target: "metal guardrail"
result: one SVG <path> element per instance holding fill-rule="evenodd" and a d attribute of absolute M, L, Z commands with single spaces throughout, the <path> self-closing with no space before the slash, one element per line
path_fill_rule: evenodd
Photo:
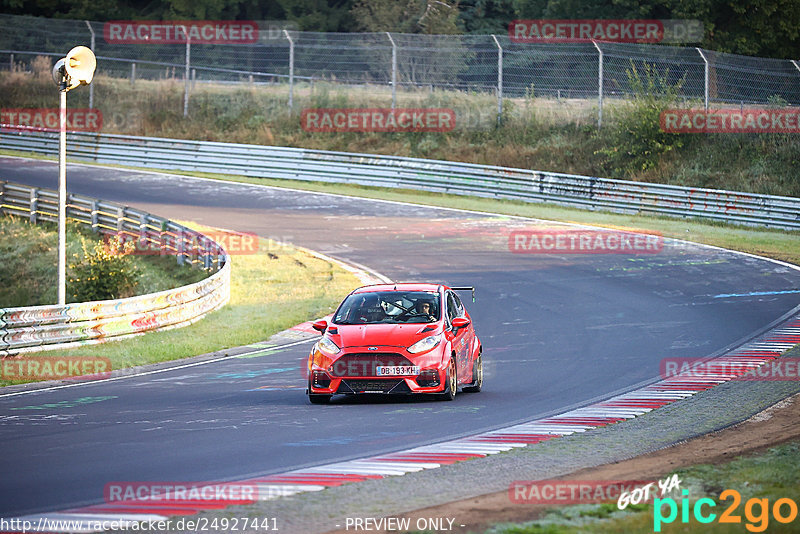
<path fill-rule="evenodd" d="M 188 325 L 225 304 L 229 300 L 230 282 L 230 263 L 223 248 L 203 234 L 169 220 L 134 209 L 70 193 L 67 200 L 67 219 L 101 233 L 117 235 L 140 240 L 147 250 L 175 256 L 179 264 L 199 266 L 217 271 L 207 278 L 193 284 L 157 293 L 115 300 L 0 309 L 0 356 L 32 352 L 56 345 L 60 348 L 95 342 L 111 337 L 131 335 L 162 328 Z M 33 222 L 57 220 L 58 192 L 0 180 L 0 213 L 23 216 Z"/>
<path fill-rule="evenodd" d="M 475 196 L 552 203 L 593 210 L 699 218 L 784 229 L 800 229 L 800 198 L 627 181 L 549 172 L 423 159 L 240 144 L 75 132 L 69 134 L 68 156 L 77 160 L 162 169 L 230 174 L 281 179 L 332 182 L 421 190 Z M 36 132 L 0 128 L 0 148 L 56 155 L 58 150 L 57 135 L 51 132 Z"/>

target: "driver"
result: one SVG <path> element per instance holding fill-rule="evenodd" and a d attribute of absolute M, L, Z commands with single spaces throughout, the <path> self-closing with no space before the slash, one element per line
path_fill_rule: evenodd
<path fill-rule="evenodd" d="M 433 311 L 432 307 L 430 302 L 419 300 L 416 305 L 416 310 L 418 314 L 423 315 L 431 322 L 436 320 Z"/>

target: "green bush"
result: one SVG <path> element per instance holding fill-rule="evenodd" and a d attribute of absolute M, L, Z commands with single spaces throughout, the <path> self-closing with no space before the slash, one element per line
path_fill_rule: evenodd
<path fill-rule="evenodd" d="M 642 74 L 631 61 L 631 68 L 626 71 L 629 83 L 635 95 L 628 103 L 615 112 L 616 120 L 597 133 L 604 147 L 595 152 L 603 158 L 602 164 L 606 172 L 614 177 L 634 177 L 638 174 L 656 167 L 664 154 L 683 147 L 686 136 L 681 134 L 668 133 L 661 130 L 660 117 L 662 111 L 671 107 L 676 107 L 679 102 L 679 95 L 686 76 L 674 84 L 668 83 L 669 69 L 660 75 L 654 65 L 645 63 Z"/>
<path fill-rule="evenodd" d="M 135 287 L 139 284 L 140 271 L 131 261 L 130 255 L 135 247 L 132 242 L 125 243 L 117 236 L 113 236 L 104 241 L 95 243 L 88 251 L 86 241 L 82 239 L 83 257 L 70 266 L 69 288 L 76 302 L 80 302 L 123 298 L 135 295 Z"/>

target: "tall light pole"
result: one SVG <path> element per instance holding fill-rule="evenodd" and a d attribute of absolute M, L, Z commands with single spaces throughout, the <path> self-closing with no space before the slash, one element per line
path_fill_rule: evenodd
<path fill-rule="evenodd" d="M 80 85 L 87 85 L 91 83 L 96 67 L 96 59 L 92 50 L 84 46 L 78 46 L 69 51 L 66 57 L 59 60 L 53 68 L 53 77 L 59 89 L 60 95 L 60 102 L 59 125 L 60 129 L 59 146 L 59 202 L 58 225 L 58 305 L 64 306 L 66 299 L 66 129 L 67 119 L 66 92 Z"/>

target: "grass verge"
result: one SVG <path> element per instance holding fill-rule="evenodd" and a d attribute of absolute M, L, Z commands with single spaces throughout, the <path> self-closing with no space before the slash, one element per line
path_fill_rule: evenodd
<path fill-rule="evenodd" d="M 29 357 L 84 356 L 108 357 L 115 369 L 173 360 L 261 341 L 273 334 L 302 322 L 330 313 L 345 294 L 360 284 L 355 276 L 336 265 L 290 246 L 260 238 L 257 254 L 232 256 L 231 295 L 228 305 L 207 315 L 203 320 L 183 328 L 149 333 L 145 335 L 67 350 L 56 350 L 39 353 Z M 201 230 L 206 227 L 184 222 L 186 226 Z M 0 381 L 0 386 L 21 382 Z"/>
<path fill-rule="evenodd" d="M 688 490 L 688 515 L 684 523 L 682 513 L 683 497 L 676 494 L 677 516 L 670 524 L 660 524 L 660 532 L 717 533 L 766 532 L 798 532 L 797 505 L 800 501 L 800 487 L 796 484 L 800 477 L 800 442 L 792 442 L 775 447 L 756 455 L 738 458 L 730 462 L 718 465 L 698 465 L 676 471 L 681 481 L 681 490 Z M 621 511 L 617 509 L 616 502 L 568 506 L 548 511 L 538 520 L 522 524 L 497 525 L 486 532 L 493 534 L 550 534 L 580 532 L 607 534 L 623 532 L 650 534 L 655 531 L 654 508 L 652 504 L 641 505 Z M 779 523 L 774 512 L 774 505 L 780 499 L 790 499 L 795 505 L 794 520 L 788 523 Z M 707 503 L 702 509 L 703 516 L 716 515 L 713 521 L 705 524 L 698 521 L 694 514 L 695 503 L 702 498 L 709 498 L 717 504 L 712 507 Z M 720 494 L 726 489 L 735 490 L 741 497 L 741 502 L 736 504 L 732 497 L 720 498 Z M 738 517 L 739 523 L 721 523 L 720 518 L 725 509 L 730 510 L 732 518 Z M 791 515 L 790 506 L 784 501 L 779 512 L 784 518 Z M 664 517 L 668 516 L 668 505 L 663 505 L 662 512 Z"/>

